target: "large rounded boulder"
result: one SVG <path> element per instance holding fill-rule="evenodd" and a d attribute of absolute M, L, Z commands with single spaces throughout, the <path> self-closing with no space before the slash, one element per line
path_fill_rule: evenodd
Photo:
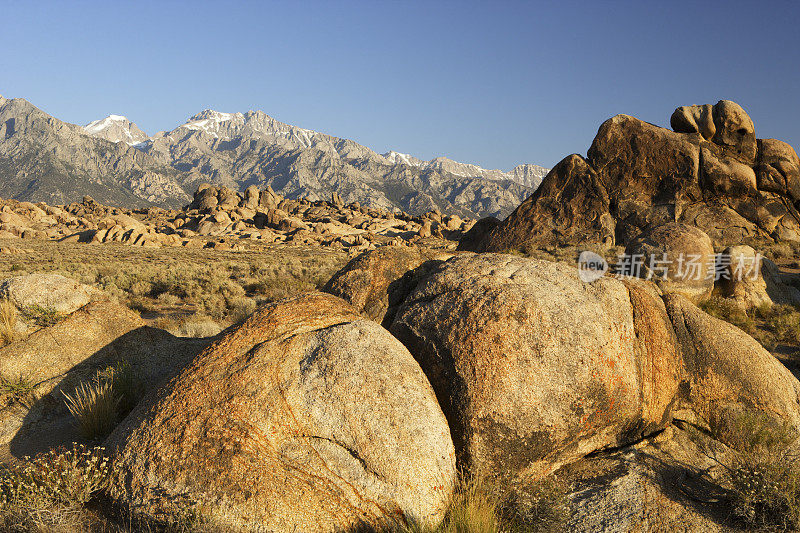
<path fill-rule="evenodd" d="M 416 521 L 432 525 L 440 522 L 453 489 L 455 473 L 454 452 L 447 423 L 428 380 L 409 352 L 381 326 L 363 318 L 342 299 L 321 293 L 312 293 L 267 305 L 213 343 L 163 389 L 145 399 L 107 440 L 106 446 L 116 451 L 118 469 L 110 487 L 112 496 L 135 515 L 153 518 L 173 516 L 188 504 L 199 508 L 215 527 L 233 531 L 312 532 L 353 530 L 361 526 Z"/>
<path fill-rule="evenodd" d="M 391 322 L 397 305 L 412 287 L 420 272 L 414 269 L 427 262 L 430 266 L 436 263 L 436 253 L 415 247 L 397 246 L 386 246 L 378 249 L 364 252 L 353 259 L 339 271 L 333 275 L 322 290 L 326 292 L 342 298 L 359 310 L 367 317 L 378 322 L 386 322 L 387 327 Z"/>
<path fill-rule="evenodd" d="M 509 255 L 464 253 L 442 263 L 416 286 L 400 307 L 390 329 L 418 359 L 434 387 L 450 423 L 460 462 L 475 473 L 495 475 L 505 480 L 543 475 L 562 465 L 597 450 L 632 442 L 663 427 L 669 421 L 670 409 L 682 375 L 682 363 L 666 310 L 654 285 L 638 280 L 625 282 L 607 277 L 585 284 L 572 266 Z"/>
<path fill-rule="evenodd" d="M 696 227 L 674 222 L 668 222 L 648 229 L 632 240 L 625 249 L 624 269 L 626 274 L 653 279 L 664 292 L 680 292 L 696 302 L 710 296 L 714 286 L 716 263 L 716 257 L 711 239 L 702 231 Z"/>

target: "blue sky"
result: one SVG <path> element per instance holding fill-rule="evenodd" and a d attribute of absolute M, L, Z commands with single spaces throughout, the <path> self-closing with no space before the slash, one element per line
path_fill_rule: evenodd
<path fill-rule="evenodd" d="M 800 8 L 794 2 L 435 2 L 308 2 L 148 2 L 0 2 L 3 22 L 0 34 L 0 95 L 22 97 L 62 120 L 83 124 L 110 114 L 124 114 L 149 133 L 171 129 L 206 107 L 228 112 L 259 109 L 285 122 L 355 140 L 381 152 L 392 149 L 428 159 L 439 155 L 492 168 L 508 169 L 522 161 L 551 166 L 571 152 L 585 153 L 602 120 L 623 112 L 666 127 L 675 106 L 731 99 L 741 104 L 755 121 L 757 136 L 783 139 L 800 149 Z"/>

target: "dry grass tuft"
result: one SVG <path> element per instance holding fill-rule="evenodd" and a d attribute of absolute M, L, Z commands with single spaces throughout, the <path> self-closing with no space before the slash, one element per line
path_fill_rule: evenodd
<path fill-rule="evenodd" d="M 36 305 L 22 310 L 25 318 L 31 321 L 40 327 L 48 327 L 53 325 L 60 321 L 63 317 L 54 309 Z"/>
<path fill-rule="evenodd" d="M 485 479 L 473 478 L 460 482 L 444 522 L 437 532 L 446 533 L 494 533 L 500 531 L 501 523 L 499 514 L 501 501 L 494 488 L 489 485 Z"/>
<path fill-rule="evenodd" d="M 123 419 L 132 410 L 142 397 L 145 391 L 144 384 L 140 376 L 131 365 L 127 361 L 123 360 L 99 373 L 95 381 L 105 381 L 109 383 L 114 394 L 119 400 L 117 408 L 117 414 L 119 420 Z"/>
<path fill-rule="evenodd" d="M 20 402 L 27 405 L 36 399 L 36 390 L 37 384 L 24 376 L 20 375 L 15 379 L 11 379 L 0 375 L 0 393 L 6 402 Z"/>
<path fill-rule="evenodd" d="M 205 338 L 217 335 L 223 328 L 208 316 L 202 315 L 190 315 L 192 316 L 176 318 L 172 316 L 161 317 L 155 320 L 153 324 L 154 326 L 165 330 L 178 337 Z"/>
<path fill-rule="evenodd" d="M 766 305 L 747 311 L 743 310 L 734 300 L 716 296 L 714 296 L 699 305 L 702 310 L 714 317 L 724 320 L 738 327 L 761 343 L 767 350 L 773 351 L 779 343 L 795 346 L 800 345 L 800 309 L 790 305 Z"/>
<path fill-rule="evenodd" d="M 717 296 L 713 296 L 705 301 L 700 303 L 699 307 L 708 314 L 737 326 L 745 332 L 751 335 L 755 333 L 757 329 L 755 321 L 733 300 Z"/>
<path fill-rule="evenodd" d="M 115 394 L 110 380 L 96 380 L 89 383 L 81 383 L 72 394 L 63 393 L 67 407 L 75 419 L 81 436 L 90 441 L 100 441 L 112 432 L 118 421 L 118 410 L 121 399 Z"/>
<path fill-rule="evenodd" d="M 459 481 L 443 522 L 436 528 L 413 525 L 398 530 L 405 533 L 527 533 L 559 531 L 567 517 L 566 490 L 553 478 L 543 480 L 527 486 L 523 490 L 503 491 L 485 478 L 470 477 L 466 478 L 462 477 Z"/>
<path fill-rule="evenodd" d="M 112 432 L 116 426 L 136 405 L 144 392 L 144 385 L 140 377 L 125 360 L 97 373 L 92 381 L 81 383 L 72 394 L 63 393 L 67 407 L 76 420 L 81 435 L 89 441 L 100 441 Z"/>
<path fill-rule="evenodd" d="M 767 414 L 757 411 L 747 410 L 710 422 L 711 436 L 730 447 L 734 452 L 731 459 L 720 461 L 712 450 L 710 454 L 724 469 L 732 516 L 748 529 L 763 531 L 797 531 L 800 526 L 800 464 L 793 448 L 798 436 L 796 430 L 787 423 L 782 423 Z"/>

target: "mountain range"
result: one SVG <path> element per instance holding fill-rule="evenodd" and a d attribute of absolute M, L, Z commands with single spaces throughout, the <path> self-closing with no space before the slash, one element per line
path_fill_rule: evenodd
<path fill-rule="evenodd" d="M 6 99 L 0 96 L 0 193 L 2 197 L 56 204 L 78 200 L 87 194 L 104 203 L 129 207 L 159 206 L 176 208 L 187 204 L 198 185 L 206 182 L 242 191 L 252 184 L 264 189 L 269 185 L 277 192 L 289 198 L 329 199 L 334 191 L 346 202 L 358 202 L 369 207 L 418 213 L 434 210 L 469 217 L 506 216 L 538 186 L 548 169 L 532 164 L 520 165 L 508 172 L 487 169 L 441 157 L 429 161 L 392 151 L 382 154 L 349 140 L 282 123 L 260 111 L 229 114 L 206 109 L 173 130 L 149 136 L 124 116 L 112 115 L 82 127 L 60 121 L 23 99 Z"/>

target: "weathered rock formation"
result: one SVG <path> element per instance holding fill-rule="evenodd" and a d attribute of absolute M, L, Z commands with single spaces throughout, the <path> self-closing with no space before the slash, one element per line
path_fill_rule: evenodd
<path fill-rule="evenodd" d="M 744 238 L 770 238 L 800 241 L 800 214 L 796 208 L 800 196 L 800 159 L 787 143 L 771 139 L 757 140 L 752 120 L 739 105 L 724 99 L 715 105 L 680 107 L 670 119 L 674 132 L 625 115 L 617 115 L 602 124 L 585 158 L 574 154 L 567 157 L 552 169 L 535 193 L 518 207 L 516 211 L 472 249 L 478 251 L 502 251 L 559 243 L 583 243 L 626 244 L 650 225 L 673 221 L 694 225 L 709 235 L 716 245 L 739 244 Z"/>
<path fill-rule="evenodd" d="M 347 295 L 354 302 L 380 302 L 388 297 L 396 307 L 382 319 L 419 362 L 433 386 L 448 421 L 461 465 L 478 474 L 489 474 L 511 483 L 539 477 L 597 451 L 631 444 L 668 426 L 676 409 L 692 412 L 701 420 L 720 420 L 734 411 L 753 410 L 800 428 L 800 384 L 782 364 L 740 329 L 705 314 L 680 293 L 695 286 L 681 286 L 682 280 L 665 280 L 663 292 L 656 284 L 641 279 L 604 277 L 589 284 L 581 280 L 576 267 L 506 254 L 459 254 L 448 259 L 430 261 L 399 277 L 399 259 L 374 251 L 361 255 L 333 277 L 365 281 L 346 285 Z M 680 244 L 682 239 L 664 239 L 665 243 Z M 387 282 L 385 272 L 398 282 Z M 701 242 L 701 253 L 710 245 Z M 689 228 L 688 236 L 700 230 Z"/>
<path fill-rule="evenodd" d="M 358 526 L 413 521 L 434 525 L 441 520 L 455 483 L 455 456 L 448 426 L 425 375 L 406 349 L 378 324 L 364 319 L 341 299 L 320 293 L 313 293 L 265 306 L 210 346 L 162 390 L 146 399 L 109 438 L 105 446 L 118 451 L 118 467 L 111 489 L 118 502 L 137 514 L 155 518 L 180 512 L 182 503 L 197 504 L 213 525 L 226 530 L 305 532 L 354 530 Z"/>

